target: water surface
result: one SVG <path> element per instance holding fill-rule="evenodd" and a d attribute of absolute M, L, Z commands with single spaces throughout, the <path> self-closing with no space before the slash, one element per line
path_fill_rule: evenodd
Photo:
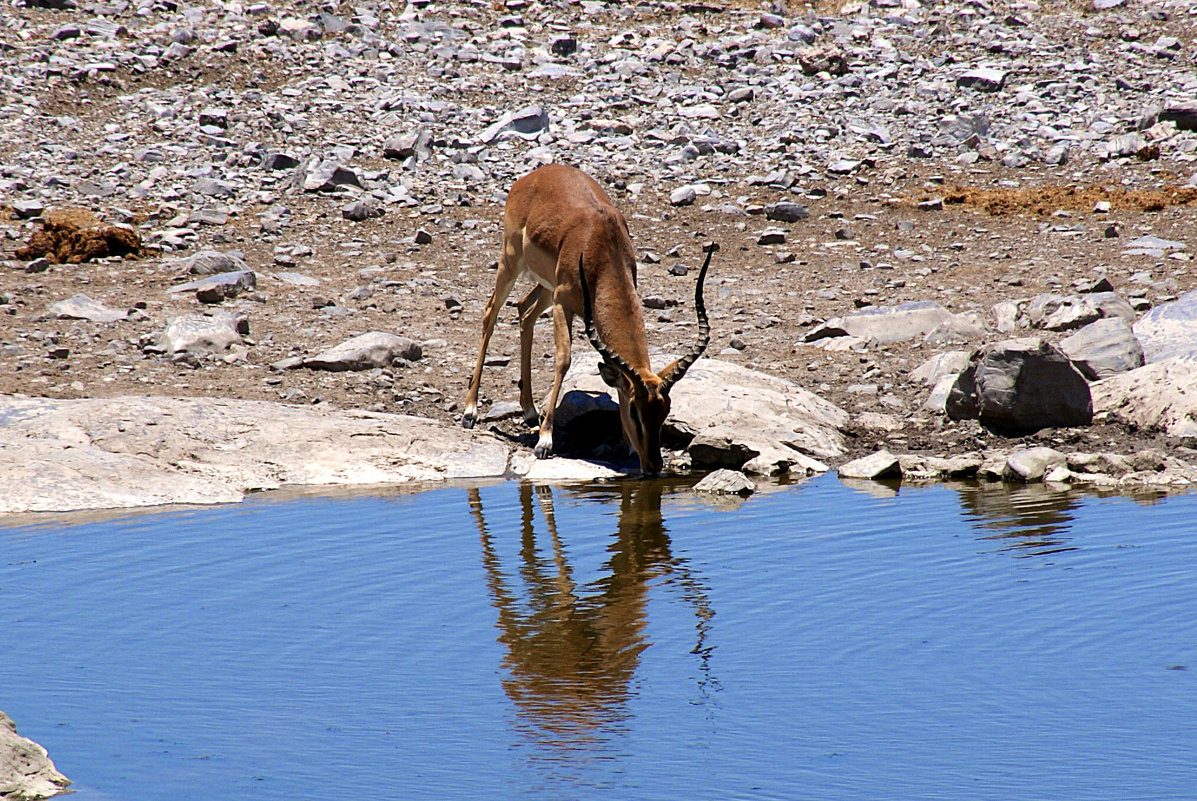
<path fill-rule="evenodd" d="M 118 516 L 90 523 L 64 517 L 0 530 L 0 704 L 76 783 L 79 799 L 325 799 L 331 797 L 462 799 L 1183 799 L 1197 791 L 1197 497 L 1181 496 L 1148 502 L 991 485 L 862 492 L 828 478 L 716 504 L 676 482 L 630 482 L 566 489 L 507 483 L 406 494 L 255 500 L 238 506 Z"/>

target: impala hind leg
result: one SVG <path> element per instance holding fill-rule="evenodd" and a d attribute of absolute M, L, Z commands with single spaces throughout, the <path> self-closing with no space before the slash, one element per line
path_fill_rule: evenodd
<path fill-rule="evenodd" d="M 551 455 L 553 448 L 553 424 L 555 411 L 564 377 L 570 368 L 572 357 L 572 347 L 571 334 L 572 316 L 565 311 L 559 302 L 553 302 L 553 315 L 555 350 L 555 372 L 553 384 L 540 425 L 540 436 L 534 451 L 537 458 L 544 459 Z"/>
<path fill-rule="evenodd" d="M 519 274 L 512 267 L 515 261 L 504 254 L 500 259 L 495 288 L 486 304 L 482 321 L 482 332 L 477 359 L 464 403 L 462 422 L 463 427 L 469 429 L 474 427 L 477 417 L 477 403 L 482 371 L 489 342 L 494 330 L 499 312 L 503 306 Z"/>
<path fill-rule="evenodd" d="M 531 383 L 531 356 L 533 341 L 533 328 L 541 313 L 548 307 L 552 300 L 550 291 L 538 284 L 518 303 L 519 312 L 521 373 L 519 385 L 520 389 L 520 400 L 525 422 L 530 427 L 538 424 L 540 417 L 536 408 Z"/>

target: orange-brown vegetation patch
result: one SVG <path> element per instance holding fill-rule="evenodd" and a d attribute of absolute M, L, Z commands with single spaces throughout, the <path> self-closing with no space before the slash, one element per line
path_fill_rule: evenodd
<path fill-rule="evenodd" d="M 1024 213 L 1039 215 L 1049 215 L 1058 210 L 1091 211 L 1098 202 L 1109 202 L 1111 210 L 1159 211 L 1171 206 L 1197 205 L 1197 187 L 1173 187 L 1145 190 L 1101 187 L 1049 186 L 1026 188 L 985 188 L 956 186 L 943 195 L 944 204 L 958 204 L 979 208 L 993 215 Z"/>
<path fill-rule="evenodd" d="M 115 256 L 138 257 L 143 254 L 141 239 L 135 231 L 117 226 L 105 226 L 89 211 L 81 209 L 50 210 L 44 214 L 41 228 L 33 233 L 27 245 L 16 252 L 17 259 L 31 260 L 43 257 L 54 263 L 78 263 Z"/>

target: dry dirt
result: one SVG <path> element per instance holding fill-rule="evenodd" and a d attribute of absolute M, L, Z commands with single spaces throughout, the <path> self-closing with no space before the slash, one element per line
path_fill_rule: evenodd
<path fill-rule="evenodd" d="M 1110 175 L 1140 170 L 1135 188 L 1027 186 L 1027 170 L 1007 176 L 1000 167 L 970 170 L 969 185 L 944 189 L 941 176 L 909 173 L 881 192 L 862 181 L 849 190 L 810 201 L 812 217 L 789 226 L 785 245 L 757 246 L 758 232 L 777 225 L 758 216 L 740 217 L 610 191 L 627 214 L 642 261 L 640 291 L 679 304 L 662 312 L 648 310 L 650 345 L 675 353 L 696 335 L 691 306 L 693 274 L 678 278 L 667 269 L 680 262 L 696 269 L 703 240 L 720 242 L 706 290 L 714 335 L 708 353 L 788 378 L 853 412 L 878 411 L 903 421 L 896 432 L 857 427 L 850 439 L 853 454 L 883 446 L 900 451 L 954 452 L 1001 443 L 973 424 L 953 424 L 917 410 L 928 390 L 909 381 L 909 372 L 936 351 L 915 341 L 859 352 L 830 352 L 798 343 L 810 326 L 858 307 L 935 299 L 953 311 L 986 310 L 999 301 L 1068 289 L 1073 282 L 1105 273 L 1119 292 L 1127 292 L 1149 271 L 1155 284 L 1147 294 L 1156 303 L 1195 286 L 1192 261 L 1122 255 L 1124 241 L 1144 233 L 1190 241 L 1195 231 L 1191 192 L 1179 191 L 1138 164 Z M 327 198 L 296 196 L 287 199 L 299 219 L 321 219 L 322 232 L 289 229 L 281 245 L 310 245 L 314 255 L 287 269 L 273 266 L 274 246 L 261 243 L 249 208 L 201 244 L 222 249 L 239 248 L 262 277 L 254 294 L 224 304 L 250 317 L 249 363 L 190 367 L 142 354 L 138 344 L 162 328 L 167 317 L 203 308 L 191 295 L 171 296 L 165 291 L 182 278 L 161 259 L 111 258 L 83 264 L 54 264 L 39 274 L 10 269 L 1 287 L 12 299 L 3 341 L 20 345 L 0 355 L 0 392 L 64 398 L 152 394 L 237 397 L 357 407 L 457 420 L 477 342 L 482 305 L 490 292 L 501 206 L 447 207 L 436 218 L 393 216 L 357 223 L 339 219 Z M 391 331 L 420 340 L 444 340 L 415 365 L 389 375 L 270 370 L 269 364 L 297 353 L 312 353 L 369 330 Z M 501 361 L 484 372 L 483 403 L 517 399 L 517 339 L 513 307 L 503 313 L 489 355 Z M 1042 432 L 1030 440 L 1095 449 L 1169 445 L 1148 433 L 1098 427 L 1082 431 Z M 131 321 L 105 324 L 47 318 L 46 306 L 80 291 L 115 308 L 138 309 Z M 538 326 L 534 380 L 539 395 L 547 390 L 552 349 L 550 325 Z M 374 266 L 388 282 L 362 301 L 344 299 L 356 287 L 370 284 L 358 272 Z M 269 277 L 282 268 L 319 278 L 319 288 L 295 287 Z M 918 211 L 910 201 L 933 194 L 952 199 L 940 211 Z M 432 234 L 431 244 L 413 245 L 409 238 L 421 227 Z M 1110 213 L 1093 213 L 1094 198 L 1111 201 Z M 320 307 L 331 299 L 347 312 L 338 316 Z M 516 421 L 500 425 L 512 437 L 522 433 Z M 575 331 L 575 348 L 589 347 Z M 8 242 L 5 258 L 22 243 Z M 744 350 L 728 347 L 738 337 Z"/>

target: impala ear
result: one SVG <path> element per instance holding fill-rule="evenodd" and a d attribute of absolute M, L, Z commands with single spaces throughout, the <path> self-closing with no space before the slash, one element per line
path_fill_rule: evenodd
<path fill-rule="evenodd" d="M 619 369 L 604 361 L 599 361 L 599 372 L 602 379 L 607 385 L 613 388 L 619 388 L 619 382 L 622 374 Z"/>

